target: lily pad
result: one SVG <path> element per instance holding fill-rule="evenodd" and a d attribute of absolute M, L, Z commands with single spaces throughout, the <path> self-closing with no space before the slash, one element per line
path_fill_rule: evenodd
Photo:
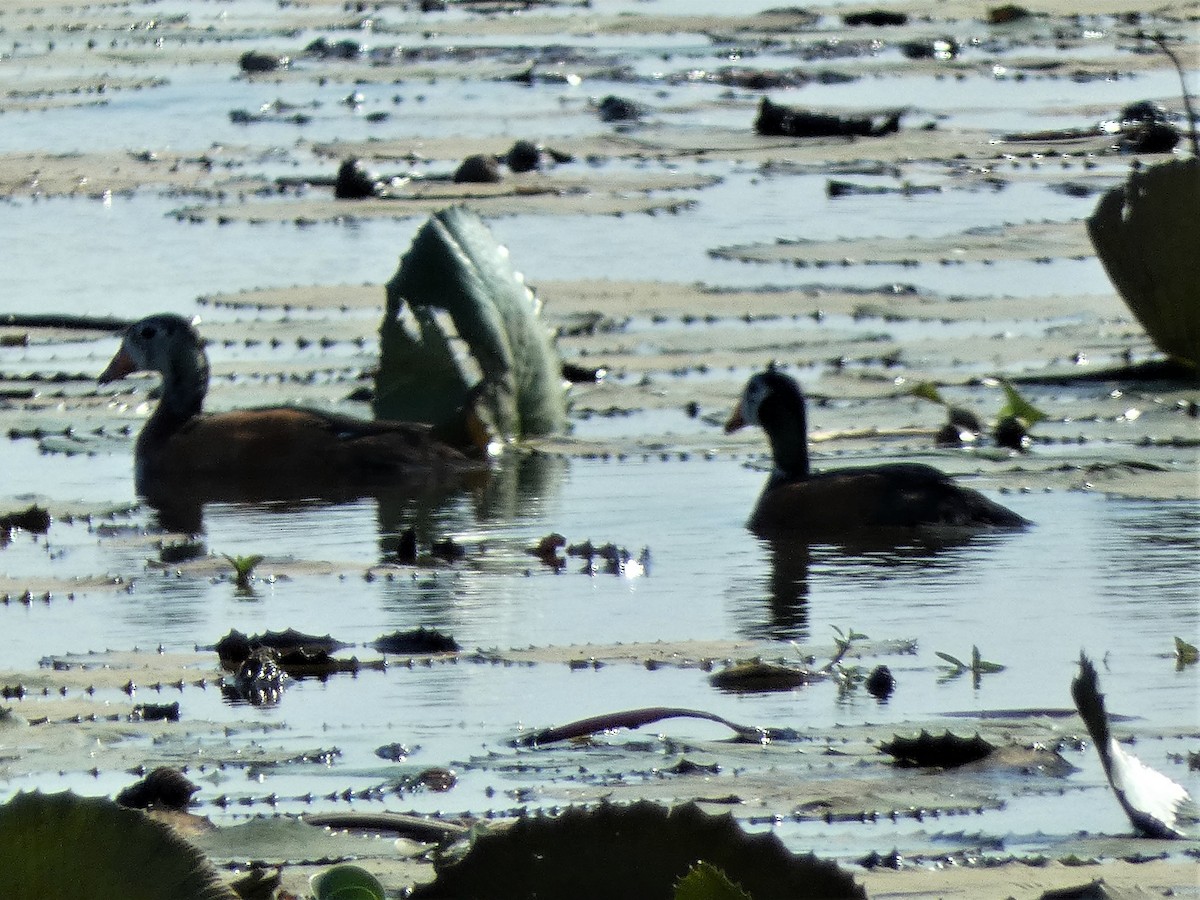
<path fill-rule="evenodd" d="M 106 798 L 84 798 L 72 793 L 46 794 L 35 792 L 18 794 L 0 809 L 0 896 L 12 898 L 33 897 L 121 897 L 127 900 L 236 900 L 237 895 L 221 883 L 214 869 L 197 849 L 142 813 L 121 807 Z"/>
<path fill-rule="evenodd" d="M 834 863 L 789 852 L 774 833 L 745 834 L 730 815 L 710 816 L 691 803 L 670 809 L 645 801 L 623 806 L 602 803 L 592 809 L 571 808 L 558 817 L 538 816 L 524 819 L 508 828 L 487 831 L 477 837 L 461 862 L 436 864 L 438 879 L 413 890 L 413 898 L 571 897 L 575 898 L 666 897 L 699 859 L 710 863 L 757 900 L 820 898 L 866 898 L 864 890 Z"/>
<path fill-rule="evenodd" d="M 985 759 L 993 753 L 995 747 L 977 734 L 969 739 L 957 736 L 947 730 L 940 738 L 923 729 L 917 738 L 896 737 L 892 741 L 880 745 L 880 750 L 894 757 L 897 765 L 922 768 L 933 767 L 952 769 Z"/>
<path fill-rule="evenodd" d="M 677 885 L 673 900 L 752 900 L 751 896 L 736 885 L 719 869 L 706 862 L 699 862 Z"/>

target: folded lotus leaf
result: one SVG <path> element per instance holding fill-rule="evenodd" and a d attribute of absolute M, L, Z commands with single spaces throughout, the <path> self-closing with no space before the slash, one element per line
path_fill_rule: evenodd
<path fill-rule="evenodd" d="M 18 794 L 0 809 L 0 896 L 10 900 L 117 897 L 123 900 L 237 900 L 237 895 L 223 884 L 203 854 L 168 828 L 135 810 L 123 808 L 107 798 L 81 797 L 70 792 L 47 794 L 35 791 Z"/>
<path fill-rule="evenodd" d="M 1171 160 L 1134 170 L 1124 184 L 1110 190 L 1103 196 L 1086 224 L 1094 247 L 1117 291 L 1161 351 L 1195 368 L 1200 366 L 1200 254 L 1200 158 Z"/>
<path fill-rule="evenodd" d="M 555 432 L 563 428 L 567 418 L 560 363 L 549 333 L 540 319 L 540 303 L 512 267 L 506 249 L 498 244 L 482 219 L 464 207 L 452 207 L 435 213 L 419 231 L 386 289 L 387 305 L 381 332 L 381 360 L 376 382 L 375 414 L 379 417 L 425 421 L 452 432 L 455 422 L 474 411 L 498 436 L 509 439 Z M 432 311 L 444 310 L 480 372 L 481 380 L 473 384 L 462 360 L 456 358 L 451 340 Z"/>
<path fill-rule="evenodd" d="M 746 834 L 729 814 L 710 816 L 691 803 L 670 809 L 645 800 L 626 806 L 604 803 L 588 809 L 573 807 L 556 817 L 538 816 L 523 819 L 510 827 L 488 831 L 477 837 L 461 861 L 438 864 L 436 881 L 413 889 L 412 898 L 455 898 L 461 900 L 530 897 L 596 898 L 672 896 L 674 886 L 700 859 L 713 865 L 757 900 L 821 898 L 865 898 L 865 891 L 834 863 L 791 853 L 773 833 Z"/>
<path fill-rule="evenodd" d="M 423 422 L 433 425 L 443 438 L 457 444 L 466 443 L 465 412 L 472 402 L 470 381 L 456 358 L 451 341 L 430 309 L 405 303 L 405 298 L 395 286 L 399 277 L 398 273 L 387 286 L 387 307 L 380 331 L 381 339 L 380 365 L 376 375 L 373 409 L 376 418 Z"/>

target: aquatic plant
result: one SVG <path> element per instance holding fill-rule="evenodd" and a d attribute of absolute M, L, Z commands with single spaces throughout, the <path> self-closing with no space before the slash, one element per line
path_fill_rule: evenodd
<path fill-rule="evenodd" d="M 1200 660 L 1200 650 L 1194 645 L 1177 636 L 1174 638 L 1176 654 L 1177 669 L 1181 669 L 1186 666 L 1194 664 Z"/>
<path fill-rule="evenodd" d="M 673 900 L 753 900 L 750 894 L 732 882 L 722 870 L 701 859 L 676 885 Z"/>
<path fill-rule="evenodd" d="M 1028 443 L 1027 432 L 1036 424 L 1048 418 L 1047 414 L 1036 407 L 1021 395 L 1008 380 L 1001 378 L 999 382 L 1004 392 L 1005 401 L 996 414 L 996 424 L 993 435 L 998 445 L 1023 450 Z M 939 434 L 938 441 L 940 445 L 948 444 L 955 445 L 972 440 L 983 430 L 983 426 L 973 412 L 962 407 L 952 405 L 944 398 L 935 384 L 927 381 L 913 386 L 908 392 L 911 396 L 943 406 L 947 412 L 947 424 Z"/>
<path fill-rule="evenodd" d="M 224 558 L 233 566 L 236 586 L 242 590 L 250 591 L 252 572 L 266 558 L 260 554 L 232 556 L 228 554 L 223 554 Z"/>
<path fill-rule="evenodd" d="M 747 834 L 730 814 L 710 816 L 693 803 L 667 808 L 644 800 L 624 806 L 603 802 L 589 809 L 570 807 L 559 816 L 530 815 L 507 827 L 486 827 L 478 832 L 462 858 L 435 857 L 436 881 L 413 889 L 413 898 L 534 897 L 606 898 L 618 897 L 670 897 L 676 883 L 700 860 L 708 861 L 757 900 L 820 898 L 866 898 L 864 890 L 833 862 L 790 852 L 773 832 Z"/>
<path fill-rule="evenodd" d="M 47 794 L 37 791 L 20 793 L 0 808 L 0 896 L 11 898 L 120 897 L 124 900 L 237 900 L 237 895 L 221 882 L 215 870 L 200 852 L 166 826 L 135 810 L 125 808 L 104 797 L 81 797 L 70 792 Z"/>
<path fill-rule="evenodd" d="M 1005 395 L 1006 402 L 997 415 L 999 421 L 1011 418 L 1019 420 L 1027 429 L 1048 418 L 1048 415 L 1026 400 L 1013 386 L 1009 381 L 1001 378 L 1000 383 Z"/>
<path fill-rule="evenodd" d="M 375 876 L 358 866 L 350 864 L 341 864 L 314 875 L 310 880 L 310 887 L 316 900 L 384 900 L 384 889 L 381 883 Z"/>
<path fill-rule="evenodd" d="M 1194 250 L 1200 242 L 1200 223 L 1194 212 L 1200 205 L 1200 157 L 1176 159 L 1133 170 L 1125 183 L 1105 192 L 1087 223 L 1089 237 L 1114 287 L 1159 350 L 1193 370 L 1200 368 L 1200 303 L 1196 303 L 1195 286 L 1200 280 L 1200 256 Z"/>
<path fill-rule="evenodd" d="M 376 375 L 374 409 L 376 417 L 429 423 L 448 441 L 469 445 L 484 445 L 493 437 L 507 440 L 562 431 L 566 424 L 566 403 L 559 358 L 540 314 L 540 302 L 512 267 L 506 249 L 499 245 L 478 215 L 460 206 L 436 212 L 419 231 L 386 290 L 386 308 L 381 328 L 380 364 Z M 438 312 L 445 313 L 473 358 L 467 362 L 458 356 Z"/>
<path fill-rule="evenodd" d="M 946 673 L 943 680 L 949 680 L 958 677 L 967 672 L 971 673 L 974 686 L 978 688 L 981 681 L 982 675 L 1004 671 L 1006 667 L 998 663 L 983 660 L 978 647 L 973 645 L 971 663 L 967 664 L 949 654 L 939 651 L 935 651 L 936 655 L 950 664 L 950 667 L 941 667 Z"/>

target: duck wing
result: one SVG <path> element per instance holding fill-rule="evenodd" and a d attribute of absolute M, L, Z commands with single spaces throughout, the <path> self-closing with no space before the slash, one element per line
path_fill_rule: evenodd
<path fill-rule="evenodd" d="M 867 529 L 908 529 L 926 527 L 975 528 L 1005 527 L 1018 528 L 1027 526 L 1029 521 L 973 490 L 956 484 L 949 476 L 927 465 L 906 463 L 832 470 L 793 480 L 772 479 L 761 496 L 750 524 L 754 528 L 764 530 L 791 530 L 831 534 Z"/>
<path fill-rule="evenodd" d="M 1074 679 L 1071 686 L 1074 702 L 1094 742 L 1104 770 L 1118 800 L 1136 830 L 1149 837 L 1160 838 L 1178 838 L 1186 836 L 1179 823 L 1185 815 L 1194 814 L 1194 805 L 1186 789 L 1124 750 L 1111 734 L 1103 694 L 1099 692 L 1097 672 L 1090 660 L 1081 653 L 1079 676 Z"/>
<path fill-rule="evenodd" d="M 436 439 L 429 426 L 417 423 L 363 420 L 335 413 L 291 407 L 240 410 L 195 416 L 169 435 L 139 446 L 139 458 L 148 470 L 162 477 L 196 475 L 232 478 L 269 478 L 286 474 L 305 476 L 315 481 L 344 480 L 390 473 L 413 474 L 482 468 L 485 464 Z"/>

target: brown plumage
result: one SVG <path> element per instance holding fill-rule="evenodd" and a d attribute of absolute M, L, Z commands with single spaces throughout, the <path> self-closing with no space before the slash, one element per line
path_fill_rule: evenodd
<path fill-rule="evenodd" d="M 140 491 L 159 493 L 174 486 L 190 488 L 204 482 L 254 484 L 256 495 L 270 496 L 275 485 L 283 496 L 296 496 L 311 487 L 314 496 L 324 494 L 329 486 L 398 480 L 436 480 L 486 468 L 486 463 L 436 439 L 426 424 L 364 420 L 333 413 L 287 406 L 206 413 L 201 410 L 208 386 L 209 366 L 200 335 L 186 319 L 170 313 L 145 318 L 128 327 L 120 348 L 98 380 L 104 384 L 138 371 L 152 371 L 162 374 L 161 398 L 135 443 L 136 479 Z"/>
<path fill-rule="evenodd" d="M 805 399 L 795 380 L 771 367 L 749 379 L 739 404 L 725 425 L 727 433 L 753 423 L 764 428 L 772 447 L 775 466 L 747 525 L 762 533 L 797 532 L 818 536 L 874 529 L 955 528 L 959 529 L 1022 528 L 1030 524 L 1026 519 L 971 489 L 959 486 L 947 475 L 925 464 L 903 463 L 847 468 L 813 474 L 809 467 Z"/>

